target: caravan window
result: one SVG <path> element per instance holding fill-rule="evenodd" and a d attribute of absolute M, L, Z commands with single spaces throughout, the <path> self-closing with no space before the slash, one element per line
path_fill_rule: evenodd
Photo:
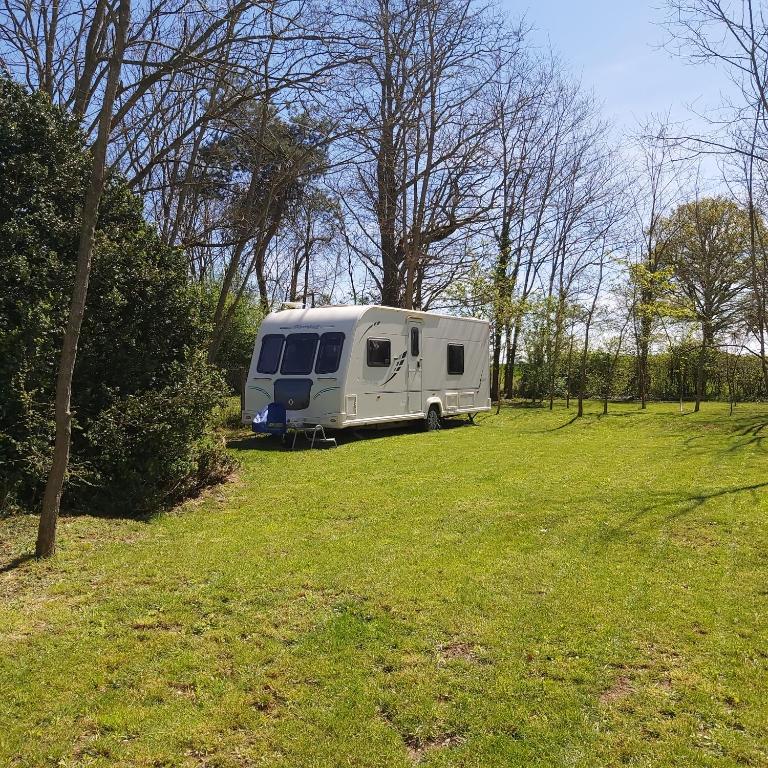
<path fill-rule="evenodd" d="M 339 367 L 342 349 L 345 336 L 339 332 L 329 332 L 321 335 L 315 370 L 315 374 L 328 374 L 335 373 Z"/>
<path fill-rule="evenodd" d="M 464 346 L 456 344 L 447 344 L 447 367 L 449 375 L 462 375 L 464 372 Z"/>
<path fill-rule="evenodd" d="M 257 365 L 257 372 L 272 375 L 277 371 L 283 346 L 284 336 L 280 334 L 267 334 L 263 338 Z"/>
<path fill-rule="evenodd" d="M 316 350 L 318 343 L 318 335 L 314 333 L 294 333 L 287 336 L 281 368 L 281 374 L 288 375 L 308 375 L 312 370 Z"/>
<path fill-rule="evenodd" d="M 387 339 L 374 339 L 372 338 L 367 340 L 367 365 L 370 367 L 388 367 L 391 362 L 391 342 Z"/>
<path fill-rule="evenodd" d="M 411 356 L 419 356 L 419 328 L 413 325 L 410 330 L 410 338 Z"/>

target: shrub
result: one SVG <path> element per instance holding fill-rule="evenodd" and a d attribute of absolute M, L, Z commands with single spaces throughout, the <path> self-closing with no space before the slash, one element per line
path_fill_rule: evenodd
<path fill-rule="evenodd" d="M 223 384 L 219 374 L 206 363 L 203 354 L 195 353 L 182 363 L 172 363 L 168 372 L 166 386 L 119 397 L 99 415 L 88 434 L 89 444 L 97 460 L 99 478 L 97 500 L 103 507 L 120 512 L 131 510 L 140 513 L 151 511 L 162 505 L 174 502 L 225 476 L 232 468 L 232 461 L 220 441 L 213 436 L 209 428 L 212 412 L 220 403 Z"/>
<path fill-rule="evenodd" d="M 100 208 L 90 287 L 73 384 L 73 440 L 65 503 L 82 505 L 106 502 L 143 513 L 221 476 L 231 464 L 209 437 L 210 415 L 226 393 L 221 378 L 195 350 L 204 345 L 208 333 L 196 291 L 189 285 L 185 254 L 162 243 L 154 229 L 143 221 L 141 204 L 118 178 L 110 178 Z M 0 511 L 17 506 L 34 509 L 43 488 L 51 454 L 55 373 L 76 262 L 79 222 L 87 178 L 87 159 L 82 138 L 73 122 L 39 93 L 30 95 L 6 79 L 0 78 L 0 459 Z"/>
<path fill-rule="evenodd" d="M 18 498 L 29 499 L 33 478 L 43 477 L 47 469 L 53 411 L 51 394 L 55 368 L 54 350 L 59 343 L 67 312 L 61 287 L 72 283 L 75 258 L 61 258 L 76 252 L 78 234 L 77 223 L 83 190 L 87 179 L 87 167 L 77 126 L 53 108 L 42 93 L 25 94 L 22 89 L 0 76 L 0 510 L 13 506 Z"/>

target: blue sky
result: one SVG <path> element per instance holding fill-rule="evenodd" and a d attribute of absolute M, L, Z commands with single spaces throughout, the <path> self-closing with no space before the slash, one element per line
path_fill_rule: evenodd
<path fill-rule="evenodd" d="M 721 92 L 729 87 L 724 75 L 710 67 L 693 66 L 659 48 L 667 34 L 659 23 L 664 19 L 663 0 L 538 0 L 502 0 L 513 18 L 523 15 L 535 28 L 531 38 L 536 45 L 550 45 L 568 64 L 572 72 L 581 77 L 584 86 L 592 89 L 603 104 L 605 116 L 614 122 L 618 129 L 633 129 L 636 117 L 641 119 L 650 113 L 664 113 L 669 109 L 674 122 L 690 116 L 689 104 L 700 111 L 717 106 Z M 694 119 L 693 123 L 701 126 L 701 121 Z"/>

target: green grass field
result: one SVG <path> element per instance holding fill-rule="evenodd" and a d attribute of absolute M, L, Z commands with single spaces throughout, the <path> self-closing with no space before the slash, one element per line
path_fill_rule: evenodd
<path fill-rule="evenodd" d="M 33 545 L 34 518 L 11 518 L 0 526 L 0 661 L 0 766 L 387 766 L 766 766 L 768 756 L 768 407 L 740 405 L 730 418 L 724 405 L 705 404 L 703 414 L 680 416 L 676 406 L 617 406 L 604 418 L 593 403 L 584 419 L 572 422 L 574 411 L 518 408 L 437 433 L 402 432 L 343 444 L 337 450 L 284 452 L 242 433 L 231 444 L 243 464 L 234 480 L 176 511 L 146 523 L 81 517 L 62 520 L 60 554 L 51 562 L 7 565 Z"/>

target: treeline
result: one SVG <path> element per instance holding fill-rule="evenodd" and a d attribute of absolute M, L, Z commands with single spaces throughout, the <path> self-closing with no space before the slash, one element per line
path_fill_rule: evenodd
<path fill-rule="evenodd" d="M 704 400 L 734 403 L 764 401 L 767 396 L 760 359 L 752 355 L 741 355 L 714 350 L 708 357 L 707 365 L 708 373 Z M 695 401 L 697 386 L 696 361 L 698 357 L 699 347 L 691 345 L 652 355 L 648 359 L 648 377 L 646 395 L 649 401 L 681 401 L 688 403 Z M 587 356 L 584 397 L 601 401 L 633 401 L 639 403 L 640 376 L 637 356 L 623 353 L 613 360 L 605 351 L 590 351 Z M 541 403 L 546 402 L 549 396 L 549 381 L 540 367 L 525 361 L 517 364 L 512 388 L 514 397 Z M 580 392 L 580 368 L 569 363 L 567 355 L 560 363 L 555 376 L 555 398 L 576 401 Z M 506 382 L 502 379 L 502 389 L 506 389 Z"/>
<path fill-rule="evenodd" d="M 550 402 L 568 392 L 577 398 L 580 416 L 583 398 L 594 393 L 594 360 L 600 360 L 611 389 L 619 378 L 625 354 L 635 357 L 632 394 L 644 408 L 649 397 L 691 396 L 698 411 L 703 400 L 724 395 L 723 361 L 748 358 L 751 383 L 757 368 L 762 382 L 734 385 L 755 398 L 768 392 L 768 243 L 766 217 L 768 206 L 768 125 L 765 107 L 768 54 L 762 44 L 768 31 L 764 2 L 726 4 L 692 0 L 668 3 L 667 31 L 675 49 L 695 62 L 708 61 L 726 69 L 734 84 L 733 93 L 726 94 L 708 133 L 693 135 L 664 116 L 651 117 L 625 140 L 629 152 L 611 154 L 594 128 L 568 136 L 563 151 L 571 162 L 538 162 L 531 147 L 556 148 L 558 141 L 529 142 L 529 123 L 515 119 L 508 134 L 500 129 L 505 149 L 499 207 L 492 230 L 496 249 L 481 268 L 451 289 L 457 307 L 485 314 L 494 326 L 492 388 L 494 396 L 511 397 L 517 393 L 516 375 L 525 374 L 527 387 Z M 677 387 L 660 384 L 666 378 L 650 370 L 660 354 L 675 358 L 678 349 L 685 349 L 686 364 Z M 703 160 L 718 157 L 715 178 L 705 178 L 704 167 Z M 743 66 L 742 52 L 751 51 L 750 66 Z M 564 135 L 558 122 L 556 137 Z"/>

